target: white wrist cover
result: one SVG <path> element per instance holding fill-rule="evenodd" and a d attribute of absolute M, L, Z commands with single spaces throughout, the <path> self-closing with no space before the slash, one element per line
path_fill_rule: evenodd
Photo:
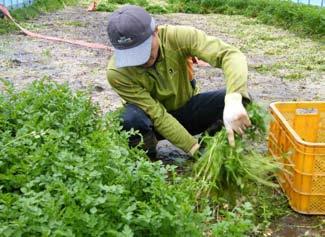
<path fill-rule="evenodd" d="M 200 145 L 197 143 L 195 144 L 194 144 L 188 153 L 190 156 L 194 156 L 195 152 L 199 149 Z"/>

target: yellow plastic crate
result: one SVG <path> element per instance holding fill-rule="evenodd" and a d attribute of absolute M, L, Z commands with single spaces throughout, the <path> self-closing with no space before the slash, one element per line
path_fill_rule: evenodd
<path fill-rule="evenodd" d="M 325 101 L 320 102 L 278 102 L 270 104 L 270 112 L 273 118 L 270 125 L 268 144 L 269 152 L 280 161 L 285 164 L 285 169 L 277 175 L 279 183 L 289 200 L 290 205 L 295 211 L 306 214 L 325 214 Z"/>

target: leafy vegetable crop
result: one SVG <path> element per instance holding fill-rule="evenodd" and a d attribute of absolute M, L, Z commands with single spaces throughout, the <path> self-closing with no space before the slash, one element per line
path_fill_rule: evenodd
<path fill-rule="evenodd" d="M 218 190 L 217 194 L 235 182 L 234 186 L 244 188 L 247 192 L 236 199 L 235 205 L 230 205 L 229 199 L 218 197 L 212 201 L 202 194 L 198 199 L 196 194 L 205 190 L 200 189 L 208 182 L 176 173 L 174 166 L 165 166 L 160 162 L 151 162 L 142 150 L 128 147 L 128 133 L 121 130 L 118 112 L 103 115 L 84 92 L 73 93 L 67 86 L 54 83 L 45 79 L 34 83 L 22 91 L 16 91 L 7 81 L 1 80 L 4 90 L 0 97 L 0 236 L 150 236 L 242 236 L 251 234 L 252 230 L 261 234 L 263 227 L 269 225 L 271 218 L 276 215 L 283 215 L 283 201 L 278 194 L 272 195 L 273 189 L 263 190 L 260 186 L 252 188 L 246 182 L 246 176 L 251 183 L 251 177 L 244 173 L 230 172 L 229 167 L 237 168 L 238 161 L 229 159 L 227 169 L 221 164 L 220 172 L 225 172 L 227 179 L 218 178 L 213 187 L 213 191 Z M 221 134 L 212 139 L 221 139 Z M 208 147 L 214 144 L 209 142 Z M 256 136 L 260 134 L 251 132 Z"/>
<path fill-rule="evenodd" d="M 16 92 L 10 84 L 4 81 L 6 90 L 0 97 L 0 236 L 172 236 L 202 236 L 211 214 L 206 207 L 200 213 L 195 210 L 196 205 L 195 194 L 199 183 L 190 178 L 180 178 L 175 175 L 174 167 L 164 166 L 159 162 L 150 162 L 143 151 L 129 148 L 127 143 L 128 133 L 121 131 L 117 114 L 102 115 L 97 106 L 93 105 L 87 95 L 81 92 L 72 93 L 66 85 L 60 85 L 45 80 L 34 83 L 24 91 Z"/>

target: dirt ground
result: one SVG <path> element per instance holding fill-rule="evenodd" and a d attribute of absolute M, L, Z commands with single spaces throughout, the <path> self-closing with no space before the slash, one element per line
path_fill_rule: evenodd
<path fill-rule="evenodd" d="M 107 61 L 111 55 L 107 51 L 84 48 L 70 44 L 49 42 L 30 38 L 18 33 L 13 34 L 0 35 L 0 78 L 4 78 L 12 82 L 19 89 L 23 88 L 31 82 L 46 77 L 61 83 L 68 83 L 72 89 L 85 89 L 90 91 L 93 101 L 98 103 L 104 112 L 116 109 L 122 104 L 119 98 L 106 81 L 106 69 Z M 227 25 L 229 16 L 209 15 L 171 14 L 167 15 L 156 15 L 157 24 L 178 24 L 194 26 L 241 48 L 248 58 L 249 70 L 249 89 L 254 99 L 267 107 L 272 101 L 297 100 L 325 100 L 325 75 L 324 62 L 325 54 L 321 44 L 307 39 L 299 39 L 296 43 L 302 47 L 300 55 L 304 53 L 306 41 L 310 48 L 320 47 L 320 57 L 318 49 L 315 59 L 320 66 L 315 68 L 307 67 L 306 72 L 295 72 L 297 65 L 292 66 L 290 74 L 280 66 L 291 60 L 286 58 L 286 51 L 282 54 L 265 52 L 267 45 L 261 47 L 258 40 L 253 48 L 246 42 L 252 42 L 250 32 L 245 33 L 246 27 L 255 27 L 251 20 L 241 17 Z M 109 44 L 106 32 L 107 19 L 110 13 L 96 12 L 87 12 L 83 7 L 74 7 L 49 14 L 45 14 L 36 19 L 25 24 L 30 30 L 47 35 L 71 39 L 76 39 L 105 44 Z M 324 224 L 324 218 L 318 217 L 311 217 L 293 214 L 274 223 L 269 236 L 324 236 L 319 223 Z M 225 86 L 222 70 L 208 67 L 197 67 L 195 73 L 202 91 L 206 91 Z M 185 157 L 183 153 L 166 142 L 162 142 L 159 146 L 159 152 L 164 159 L 168 161 L 169 157 L 174 156 Z M 283 36 L 296 37 L 289 33 L 282 30 L 275 29 L 278 38 L 283 40 Z M 290 51 L 290 45 L 283 44 L 284 49 Z M 242 22 L 241 26 L 233 22 Z M 299 75 L 306 76 L 299 79 Z M 265 42 L 271 41 L 267 38 Z M 274 43 L 270 42 L 270 47 Z"/>

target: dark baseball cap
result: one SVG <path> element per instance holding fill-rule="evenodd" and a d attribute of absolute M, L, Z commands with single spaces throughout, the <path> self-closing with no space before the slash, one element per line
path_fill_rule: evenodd
<path fill-rule="evenodd" d="M 155 30 L 155 22 L 153 18 L 142 8 L 137 6 L 131 5 L 126 6 L 122 7 L 113 12 L 109 19 L 108 26 L 108 34 L 110 41 L 115 49 L 116 67 L 121 67 L 136 66 L 144 64 L 147 62 L 150 56 L 151 52 L 152 35 Z"/>

